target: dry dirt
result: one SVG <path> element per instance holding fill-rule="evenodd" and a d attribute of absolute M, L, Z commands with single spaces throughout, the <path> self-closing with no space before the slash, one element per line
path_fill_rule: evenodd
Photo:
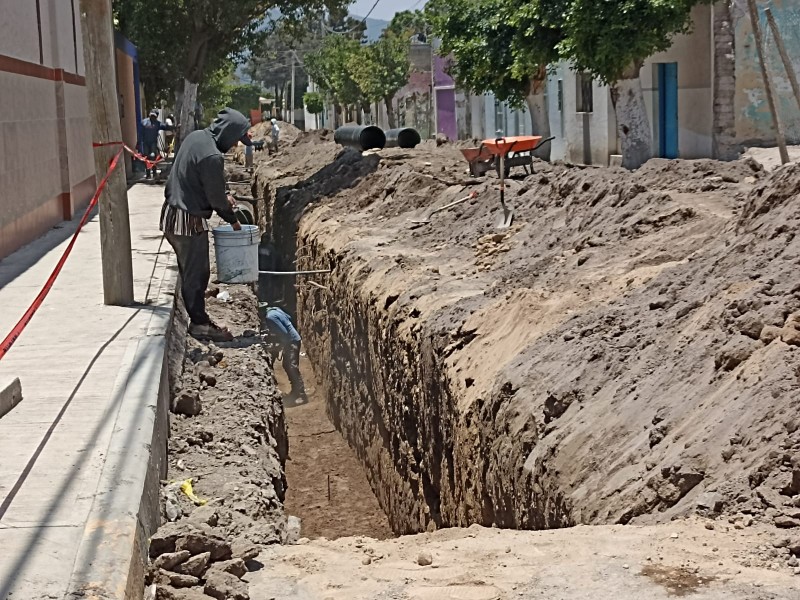
<path fill-rule="evenodd" d="M 753 547 L 771 547 L 769 533 L 752 529 L 742 531 L 706 530 L 701 522 L 691 521 L 652 527 L 620 526 L 580 527 L 542 532 L 513 531 L 481 528 L 453 529 L 383 541 L 354 537 L 332 541 L 320 540 L 292 546 L 272 546 L 259 556 L 265 568 L 247 576 L 253 597 L 281 600 L 501 600 L 542 598 L 549 600 L 631 600 L 685 597 L 702 600 L 797 600 L 800 596 L 796 576 L 748 566 Z M 430 558 L 431 565 L 420 565 L 420 558 Z"/>
<path fill-rule="evenodd" d="M 330 416 L 365 465 L 374 490 L 396 533 L 409 533 L 470 524 L 530 529 L 613 523 L 657 524 L 697 513 L 734 520 L 739 527 L 778 526 L 796 540 L 800 527 L 800 445 L 797 356 L 800 339 L 800 291 L 791 277 L 800 256 L 794 232 L 800 217 L 797 201 L 800 167 L 793 165 L 768 174 L 753 159 L 734 162 L 653 160 L 637 172 L 541 163 L 509 183 L 509 201 L 518 216 L 512 230 L 498 233 L 493 224 L 499 208 L 496 178 L 472 179 L 456 146 L 425 143 L 413 151 L 393 150 L 362 154 L 334 146 L 329 131 L 306 134 L 256 170 L 253 195 L 260 197 L 259 219 L 281 253 L 285 268 L 333 269 L 310 285 L 302 278 L 272 291 L 296 304 L 306 347 L 326 396 Z M 419 227 L 412 224 L 432 210 L 475 190 L 477 197 Z M 791 571 L 795 562 L 787 557 L 778 567 Z"/>
<path fill-rule="evenodd" d="M 332 539 L 361 535 L 382 539 L 394 536 L 387 520 L 373 493 L 361 463 L 327 417 L 324 398 L 314 380 L 314 375 L 307 358 L 301 358 L 301 368 L 309 400 L 309 404 L 285 407 L 290 452 L 289 459 L 286 463 L 286 476 L 290 483 L 284 504 L 287 514 L 300 516 L 302 520 L 302 535 L 309 538 L 322 537 Z M 282 368 L 276 366 L 276 375 L 280 388 L 288 394 L 290 386 Z"/>

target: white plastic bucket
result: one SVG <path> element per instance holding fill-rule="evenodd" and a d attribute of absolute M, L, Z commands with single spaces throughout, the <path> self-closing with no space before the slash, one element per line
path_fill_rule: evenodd
<path fill-rule="evenodd" d="M 260 240 L 258 227 L 254 225 L 242 225 L 240 231 L 234 231 L 231 225 L 224 225 L 213 229 L 218 279 L 224 283 L 252 283 L 258 281 L 258 247 Z"/>

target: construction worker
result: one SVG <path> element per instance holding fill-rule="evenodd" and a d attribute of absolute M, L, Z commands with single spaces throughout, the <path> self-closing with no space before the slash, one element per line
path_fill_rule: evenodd
<path fill-rule="evenodd" d="M 169 125 L 161 123 L 158 118 L 158 112 L 155 110 L 151 110 L 148 117 L 141 122 L 141 138 L 142 154 L 151 161 L 155 161 L 160 154 L 158 146 L 159 132 L 171 129 Z M 155 167 L 146 168 L 146 179 L 150 179 L 155 176 Z"/>
<path fill-rule="evenodd" d="M 280 130 L 277 119 L 273 118 L 271 120 L 271 125 L 269 151 L 270 156 L 273 152 L 277 153 L 278 149 L 278 144 L 279 140 Z"/>
<path fill-rule="evenodd" d="M 259 307 L 263 311 L 265 329 L 268 335 L 268 342 L 275 348 L 280 349 L 283 355 L 282 366 L 291 384 L 291 390 L 284 403 L 289 406 L 306 404 L 308 400 L 300 369 L 301 338 L 294 325 L 290 316 L 280 307 L 260 302 Z"/>
<path fill-rule="evenodd" d="M 235 230 L 242 229 L 234 212 L 236 204 L 234 198 L 226 192 L 224 154 L 240 141 L 247 146 L 253 143 L 246 134 L 250 123 L 241 113 L 230 108 L 224 108 L 208 128 L 192 132 L 185 138 L 176 155 L 165 187 L 165 201 L 161 211 L 160 228 L 175 251 L 181 278 L 181 292 L 190 320 L 189 333 L 197 339 L 222 342 L 234 339 L 229 330 L 213 324 L 205 309 L 205 293 L 210 277 L 210 269 L 207 219 L 215 212 Z"/>

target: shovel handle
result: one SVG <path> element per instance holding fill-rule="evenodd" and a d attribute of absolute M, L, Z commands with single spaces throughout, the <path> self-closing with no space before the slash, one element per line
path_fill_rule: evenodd
<path fill-rule="evenodd" d="M 463 198 L 459 199 L 439 208 L 433 210 L 430 214 L 432 215 L 437 213 L 451 208 L 455 206 L 473 198 L 477 196 L 477 192 L 473 191 L 467 196 Z"/>

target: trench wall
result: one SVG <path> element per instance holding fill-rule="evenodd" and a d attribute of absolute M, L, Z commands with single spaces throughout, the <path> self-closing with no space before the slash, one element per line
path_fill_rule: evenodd
<path fill-rule="evenodd" d="M 398 534 L 474 524 L 537 529 L 591 523 L 664 521 L 693 512 L 705 493 L 719 494 L 728 508 L 762 515 L 765 506 L 756 487 L 795 492 L 783 479 L 790 470 L 780 449 L 800 446 L 800 430 L 783 424 L 796 408 L 792 392 L 800 385 L 791 365 L 796 347 L 766 334 L 789 326 L 799 297 L 780 274 L 795 255 L 782 223 L 797 218 L 789 199 L 794 173 L 748 192 L 739 182 L 764 176 L 746 164 L 657 161 L 637 174 L 546 165 L 514 188 L 517 225 L 507 234 L 495 235 L 487 200 L 495 192 L 490 181 L 475 186 L 480 198 L 420 231 L 408 231 L 415 208 L 444 204 L 458 194 L 424 171 L 431 162 L 424 154 L 412 168 L 404 154 L 387 152 L 380 158 L 345 151 L 309 178 L 257 176 L 260 211 L 285 269 L 331 269 L 330 275 L 285 280 L 278 288 L 298 317 L 305 346 L 325 393 L 330 417 L 362 461 L 376 495 Z M 459 168 L 442 160 L 441 174 Z"/>

